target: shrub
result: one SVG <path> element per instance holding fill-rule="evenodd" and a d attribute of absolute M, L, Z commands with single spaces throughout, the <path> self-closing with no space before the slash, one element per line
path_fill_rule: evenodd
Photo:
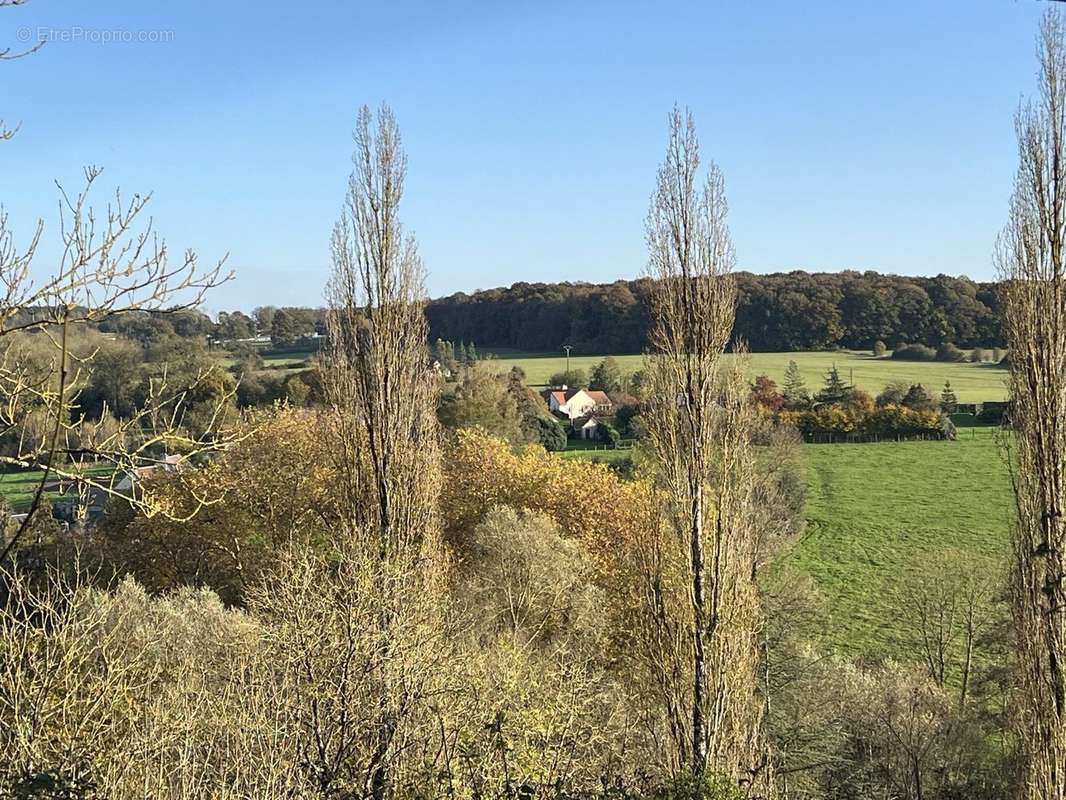
<path fill-rule="evenodd" d="M 642 414 L 638 414 L 630 419 L 628 430 L 629 436 L 634 439 L 645 439 L 648 434 L 647 424 Z"/>
<path fill-rule="evenodd" d="M 986 402 L 977 416 L 978 421 L 987 424 L 1002 424 L 1008 409 L 1008 404 L 1000 402 Z"/>
<path fill-rule="evenodd" d="M 238 407 L 243 408 L 269 405 L 274 402 L 286 396 L 284 383 L 282 377 L 262 372 L 245 372 L 238 383 L 236 396 Z"/>
<path fill-rule="evenodd" d="M 899 360 L 924 361 L 932 361 L 936 359 L 937 351 L 930 347 L 919 344 L 902 344 L 893 351 L 892 358 Z"/>
<path fill-rule="evenodd" d="M 578 368 L 574 368 L 567 371 L 557 372 L 550 377 L 548 382 L 550 386 L 557 387 L 566 386 L 570 388 L 581 388 L 588 385 L 587 373 L 582 369 Z"/>
<path fill-rule="evenodd" d="M 902 405 L 905 398 L 910 387 L 909 383 L 897 381 L 886 385 L 880 394 L 876 397 L 876 407 L 884 407 L 892 405 Z"/>
<path fill-rule="evenodd" d="M 866 392 L 860 389 L 853 388 L 849 391 L 848 395 L 841 404 L 845 407 L 863 413 L 869 413 L 874 409 L 875 403 L 873 398 Z"/>
<path fill-rule="evenodd" d="M 956 427 L 950 416 L 946 414 L 941 414 L 938 426 L 938 430 L 942 439 L 953 441 L 957 439 L 957 432 Z"/>
<path fill-rule="evenodd" d="M 632 424 L 634 420 L 640 416 L 641 409 L 639 404 L 630 402 L 624 404 L 617 408 L 615 415 L 615 423 L 619 430 L 627 435 L 633 436 Z"/>
<path fill-rule="evenodd" d="M 966 353 L 962 350 L 952 343 L 944 343 L 937 349 L 935 357 L 937 361 L 946 362 L 961 362 L 967 359 Z"/>
<path fill-rule="evenodd" d="M 556 452 L 565 450 L 567 443 L 566 431 L 558 421 L 552 418 L 543 416 L 536 416 L 528 424 L 530 435 L 549 452 Z"/>
<path fill-rule="evenodd" d="M 988 355 L 987 351 L 981 348 L 975 348 L 970 352 L 969 359 L 971 363 L 982 363 L 988 359 Z"/>
<path fill-rule="evenodd" d="M 764 375 L 756 376 L 756 378 L 751 388 L 751 398 L 759 407 L 773 413 L 780 411 L 785 405 L 786 400 L 778 391 L 776 382 Z"/>
<path fill-rule="evenodd" d="M 621 441 L 621 437 L 617 429 L 612 425 L 601 420 L 598 427 L 597 434 L 600 441 L 610 445 L 612 448 L 616 448 Z"/>
<path fill-rule="evenodd" d="M 881 340 L 877 340 L 873 345 L 872 350 L 872 354 L 876 357 L 882 357 L 886 354 L 887 350 L 885 342 Z"/>
<path fill-rule="evenodd" d="M 655 800 L 741 800 L 749 796 L 737 784 L 723 776 L 708 772 L 698 777 L 688 773 L 682 773 L 654 791 L 651 796 Z"/>
<path fill-rule="evenodd" d="M 916 384 L 911 386 L 903 400 L 902 405 L 913 410 L 930 410 L 937 407 L 936 402 L 922 384 Z"/>
<path fill-rule="evenodd" d="M 897 405 L 887 405 L 871 411 L 837 406 L 820 408 L 813 411 L 801 412 L 783 412 L 780 416 L 781 422 L 793 425 L 807 437 L 846 438 L 850 436 L 871 437 L 908 437 L 922 435 L 940 435 L 940 416 L 935 410 L 909 408 Z"/>

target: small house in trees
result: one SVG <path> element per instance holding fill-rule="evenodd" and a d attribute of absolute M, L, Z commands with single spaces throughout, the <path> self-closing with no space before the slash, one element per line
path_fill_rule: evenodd
<path fill-rule="evenodd" d="M 578 434 L 580 439 L 585 440 L 593 440 L 598 439 L 600 424 L 595 416 L 589 416 L 586 420 L 578 419 L 573 422 L 574 427 Z"/>
<path fill-rule="evenodd" d="M 596 414 L 603 416 L 610 415 L 613 411 L 613 404 L 605 392 L 596 390 L 570 389 L 564 386 L 558 389 L 550 389 L 545 391 L 543 395 L 550 412 L 573 421 Z"/>

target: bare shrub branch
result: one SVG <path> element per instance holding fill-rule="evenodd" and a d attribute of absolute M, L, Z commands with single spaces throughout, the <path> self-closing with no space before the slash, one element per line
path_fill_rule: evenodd
<path fill-rule="evenodd" d="M 58 266 L 38 284 L 32 274 L 44 227 L 39 221 L 26 246 L 17 247 L 6 214 L 0 214 L 0 431 L 22 431 L 35 416 L 46 421 L 47 434 L 35 437 L 21 436 L 15 453 L 0 456 L 0 465 L 43 471 L 27 516 L 11 538 L 0 548 L 0 562 L 13 552 L 42 501 L 48 481 L 58 478 L 131 502 L 148 515 L 167 513 L 146 494 L 117 488 L 128 475 L 175 452 L 185 462 L 226 446 L 229 437 L 222 412 L 229 398 L 224 397 L 202 435 L 191 436 L 183 427 L 187 397 L 212 376 L 212 369 L 204 369 L 189 386 L 169 386 L 165 376 L 152 382 L 147 399 L 139 411 L 113 428 L 92 428 L 76 412 L 78 394 L 91 372 L 92 353 L 77 354 L 70 341 L 74 330 L 109 317 L 139 311 L 168 312 L 198 306 L 208 290 L 229 279 L 222 261 L 204 271 L 192 250 L 173 263 L 166 244 L 154 234 L 151 218 L 141 222 L 150 197 L 137 195 L 125 202 L 119 193 L 100 212 L 89 202 L 101 170 L 88 167 L 83 189 L 73 196 L 60 189 L 60 253 Z M 50 354 L 41 365 L 25 359 L 22 343 L 41 343 Z M 85 471 L 86 464 L 110 465 L 110 470 Z"/>

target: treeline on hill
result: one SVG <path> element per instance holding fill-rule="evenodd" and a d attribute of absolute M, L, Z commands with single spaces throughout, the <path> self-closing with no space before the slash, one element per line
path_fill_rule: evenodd
<path fill-rule="evenodd" d="M 738 301 L 733 337 L 757 352 L 824 350 L 837 348 L 872 349 L 879 340 L 890 348 L 912 344 L 937 348 L 949 343 L 961 348 L 1004 347 L 998 284 L 975 282 L 962 276 L 910 277 L 867 272 L 811 273 L 797 271 L 764 275 L 737 273 Z M 536 351 L 559 350 L 565 343 L 585 352 L 634 353 L 645 350 L 651 318 L 652 279 L 644 278 L 607 284 L 571 283 L 516 283 L 511 286 L 467 294 L 462 292 L 429 301 L 426 308 L 431 341 L 476 342 L 481 346 Z M 241 311 L 220 312 L 215 320 L 196 310 L 173 315 L 143 313 L 101 323 L 100 328 L 144 341 L 165 334 L 206 337 L 223 343 L 265 337 L 276 350 L 316 350 L 326 334 L 326 311 L 322 308 L 260 306 L 248 314 Z"/>
<path fill-rule="evenodd" d="M 745 341 L 751 350 L 762 352 L 818 350 L 837 348 L 870 349 L 879 339 L 889 345 L 917 343 L 935 347 L 948 342 L 964 348 L 1003 346 L 998 285 L 942 275 L 931 278 L 884 275 L 874 272 L 813 273 L 796 272 L 761 275 L 737 273 L 738 303 L 733 338 Z M 651 317 L 652 280 L 644 279 L 607 284 L 518 282 L 510 287 L 456 294 L 429 302 L 427 309 L 431 340 L 474 341 L 490 347 L 538 351 L 557 350 L 567 343 L 584 352 L 636 353 L 645 349 Z"/>

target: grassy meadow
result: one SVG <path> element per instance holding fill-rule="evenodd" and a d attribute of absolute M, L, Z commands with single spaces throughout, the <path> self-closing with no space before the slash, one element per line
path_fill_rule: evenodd
<path fill-rule="evenodd" d="M 790 581 L 798 574 L 811 580 L 829 617 L 825 626 L 827 645 L 850 656 L 882 658 L 900 651 L 900 632 L 893 617 L 893 597 L 902 576 L 945 551 L 958 551 L 971 557 L 997 579 L 1005 571 L 1013 498 L 996 428 L 960 427 L 958 441 L 917 441 L 853 444 L 807 444 L 800 447 L 801 468 L 807 491 L 804 532 L 790 544 L 776 565 Z M 605 450 L 590 447 L 565 450 L 559 457 L 570 459 L 580 458 L 609 463 L 632 456 L 633 450 Z"/>
<path fill-rule="evenodd" d="M 317 357 L 317 353 L 306 350 L 299 350 L 275 352 L 270 344 L 268 342 L 253 345 L 259 352 L 262 357 L 264 370 L 275 370 L 285 373 L 294 372 L 306 368 L 308 362 L 313 362 Z M 218 359 L 226 367 L 232 366 L 237 362 L 237 358 L 227 354 Z"/>
<path fill-rule="evenodd" d="M 807 486 L 806 531 L 790 546 L 781 563 L 814 580 L 833 620 L 826 628 L 834 646 L 852 655 L 884 655 L 898 648 L 898 632 L 894 624 L 891 599 L 901 575 L 944 550 L 957 550 L 974 557 L 998 578 L 1005 568 L 1013 501 L 1006 465 L 997 440 L 989 430 L 961 431 L 959 441 L 918 441 L 891 443 L 805 445 L 801 448 Z"/>
<path fill-rule="evenodd" d="M 780 384 L 790 360 L 795 360 L 810 390 L 815 392 L 822 384 L 825 373 L 835 365 L 843 379 L 874 395 L 880 392 L 886 384 L 898 381 L 921 383 L 934 394 L 941 390 L 946 380 L 950 380 L 959 402 L 975 402 L 1007 399 L 1006 371 L 988 363 L 984 364 L 905 361 L 874 357 L 867 352 L 840 351 L 824 352 L 755 353 L 749 355 L 751 376 L 766 374 Z M 567 361 L 564 354 L 531 354 L 508 351 L 495 351 L 501 371 L 517 366 L 524 369 L 529 385 L 544 385 L 552 374 L 565 370 Z M 573 355 L 569 358 L 571 367 L 588 371 L 603 359 L 603 355 Z M 640 354 L 615 356 L 624 370 L 634 371 L 642 368 L 643 358 Z"/>
<path fill-rule="evenodd" d="M 831 618 L 826 627 L 830 645 L 851 656 L 883 657 L 899 650 L 901 635 L 893 619 L 893 596 L 901 576 L 939 553 L 955 549 L 976 558 L 998 577 L 1004 570 L 1013 501 L 1005 462 L 993 428 L 967 427 L 973 422 L 958 417 L 959 441 L 913 441 L 892 443 L 803 445 L 800 451 L 807 493 L 805 532 L 784 552 L 779 565 L 813 580 Z M 873 394 L 894 381 L 921 382 L 935 394 L 949 379 L 961 403 L 1006 399 L 1006 371 L 988 364 L 898 361 L 857 352 L 751 353 L 750 375 L 766 374 L 780 383 L 790 359 L 796 361 L 811 392 L 821 387 L 825 373 L 835 364 L 844 379 Z M 566 369 L 565 356 L 500 352 L 498 362 L 502 371 L 520 365 L 531 385 L 544 384 L 551 374 Z M 559 456 L 610 462 L 631 457 L 632 450 L 606 450 L 599 444 L 569 448 Z M 604 356 L 572 355 L 570 367 L 591 370 Z M 642 355 L 615 356 L 625 370 L 641 369 Z"/>
<path fill-rule="evenodd" d="M 15 513 L 23 513 L 28 511 L 42 475 L 42 469 L 0 473 L 0 495 L 8 502 Z M 87 468 L 87 474 L 99 477 L 108 475 L 112 468 L 108 465 L 98 465 Z M 58 492 L 48 490 L 45 494 L 45 501 L 49 503 L 60 496 Z"/>

